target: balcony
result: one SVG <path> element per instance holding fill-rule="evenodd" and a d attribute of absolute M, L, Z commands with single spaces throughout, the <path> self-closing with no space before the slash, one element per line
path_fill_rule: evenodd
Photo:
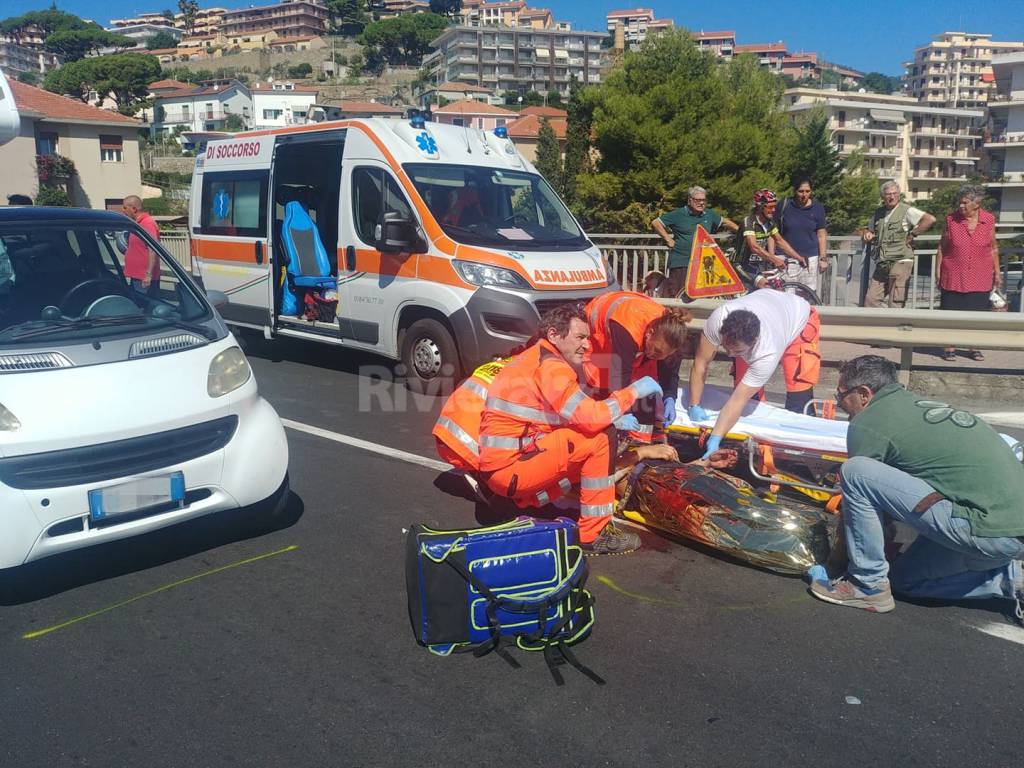
<path fill-rule="evenodd" d="M 987 184 L 987 186 L 1004 188 L 1007 187 L 1024 187 L 1024 172 L 1008 172 L 998 178 L 998 181 L 994 181 Z"/>
<path fill-rule="evenodd" d="M 1024 132 L 1007 132 L 994 135 L 984 145 L 985 148 L 993 148 L 998 149 L 1024 146 Z"/>
<path fill-rule="evenodd" d="M 910 179 L 916 181 L 964 181 L 968 180 L 967 174 L 956 174 L 931 170 L 928 171 L 912 171 L 908 174 Z"/>

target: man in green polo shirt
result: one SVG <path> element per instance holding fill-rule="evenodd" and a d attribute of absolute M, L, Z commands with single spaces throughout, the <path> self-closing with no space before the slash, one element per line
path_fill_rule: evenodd
<path fill-rule="evenodd" d="M 847 435 L 848 460 L 841 467 L 843 529 L 849 563 L 845 574 L 831 581 L 815 580 L 811 585 L 811 594 L 825 601 L 876 612 L 893 611 L 893 592 L 918 598 L 1007 600 L 1018 620 L 1024 622 L 1024 580 L 1021 560 L 1024 556 L 1024 466 L 996 431 L 970 412 L 913 394 L 896 384 L 896 366 L 884 358 L 868 354 L 845 363 L 840 370 L 837 402 L 851 417 Z M 917 530 L 918 538 L 889 565 L 886 559 L 883 531 L 888 516 Z"/>
<path fill-rule="evenodd" d="M 661 236 L 669 247 L 670 251 L 668 262 L 668 277 L 662 284 L 662 297 L 678 297 L 684 288 L 696 228 L 699 224 L 710 234 L 724 227 L 736 233 L 739 229 L 738 225 L 714 211 L 707 208 L 707 191 L 699 186 L 689 187 L 686 205 L 662 215 L 652 221 L 651 225 L 655 232 Z"/>

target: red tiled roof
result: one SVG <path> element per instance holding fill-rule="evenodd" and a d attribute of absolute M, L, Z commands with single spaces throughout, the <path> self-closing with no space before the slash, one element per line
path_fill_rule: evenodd
<path fill-rule="evenodd" d="M 786 52 L 786 47 L 785 43 L 780 42 L 778 43 L 752 44 L 744 45 L 737 45 L 734 52 L 738 54 L 743 53 L 772 52 Z"/>
<path fill-rule="evenodd" d="M 539 8 L 527 8 L 522 10 L 519 14 L 520 18 L 528 18 L 536 16 L 544 16 L 551 15 L 551 11 L 549 9 Z"/>
<path fill-rule="evenodd" d="M 162 55 L 172 55 L 176 54 L 178 49 L 176 48 L 153 49 L 138 51 L 149 55 L 159 56 Z"/>
<path fill-rule="evenodd" d="M 510 138 L 536 138 L 539 134 L 542 123 L 541 117 L 535 114 L 530 114 L 522 117 L 506 125 Z M 565 119 L 554 118 L 548 120 L 558 139 L 562 140 L 566 138 L 567 128 L 567 123 Z"/>
<path fill-rule="evenodd" d="M 690 36 L 696 39 L 731 38 L 735 39 L 735 31 L 731 30 L 722 30 L 724 31 L 692 32 Z"/>
<path fill-rule="evenodd" d="M 80 122 L 124 123 L 126 125 L 141 125 L 140 121 L 113 111 L 101 109 L 70 98 L 39 89 L 13 79 L 9 84 L 19 111 L 57 120 Z"/>
<path fill-rule="evenodd" d="M 620 10 L 611 11 L 607 14 L 607 18 L 611 18 L 626 17 L 646 15 L 653 17 L 653 9 L 643 8 L 634 8 L 636 9 Z"/>
<path fill-rule="evenodd" d="M 297 36 L 293 37 L 284 37 L 278 38 L 267 44 L 272 46 L 302 42 L 306 42 L 315 39 L 316 36 Z"/>
<path fill-rule="evenodd" d="M 333 103 L 328 102 L 321 105 L 339 109 L 345 112 L 352 113 L 377 113 L 402 114 L 404 110 L 399 108 L 384 104 L 359 101 L 340 100 Z"/>
<path fill-rule="evenodd" d="M 454 102 L 434 110 L 435 114 L 439 113 L 444 114 L 472 114 L 476 115 L 517 116 L 516 112 L 482 102 L 471 100 L 465 100 Z"/>
<path fill-rule="evenodd" d="M 178 90 L 189 89 L 193 87 L 189 84 L 171 79 L 166 79 L 153 82 L 148 86 L 151 93 L 158 90 Z"/>
<path fill-rule="evenodd" d="M 567 116 L 567 111 L 559 108 L 543 106 L 531 106 L 523 109 L 519 113 L 521 116 L 536 115 L 540 117 L 557 118 L 565 119 Z"/>
<path fill-rule="evenodd" d="M 309 86 L 305 86 L 295 85 L 291 88 L 285 89 L 274 89 L 272 83 L 261 83 L 257 82 L 249 87 L 250 92 L 267 93 L 271 92 L 280 93 L 311 93 L 315 94 L 319 93 L 319 89 Z"/>

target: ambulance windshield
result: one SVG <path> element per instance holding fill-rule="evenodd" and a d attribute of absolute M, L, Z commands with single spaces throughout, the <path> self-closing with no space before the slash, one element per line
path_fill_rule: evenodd
<path fill-rule="evenodd" d="M 465 244 L 522 250 L 580 250 L 590 245 L 568 210 L 545 180 L 538 174 L 461 165 L 407 164 L 405 169 L 439 224 L 452 239 Z"/>

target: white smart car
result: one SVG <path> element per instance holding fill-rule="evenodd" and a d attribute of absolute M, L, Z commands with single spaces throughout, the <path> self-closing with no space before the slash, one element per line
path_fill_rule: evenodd
<path fill-rule="evenodd" d="M 0 568 L 9 568 L 56 553 L 144 533 L 205 514 L 258 504 L 259 512 L 283 509 L 288 496 L 288 447 L 280 418 L 260 395 L 247 360 L 208 299 L 172 257 L 131 220 L 115 212 L 7 206 L 0 213 Z M 160 276 L 147 288 L 125 276 L 126 254 L 147 254 L 150 248 L 160 259 Z"/>

